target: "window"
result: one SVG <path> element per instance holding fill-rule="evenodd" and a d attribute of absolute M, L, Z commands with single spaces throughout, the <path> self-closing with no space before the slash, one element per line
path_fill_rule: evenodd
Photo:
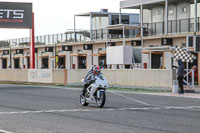
<path fill-rule="evenodd" d="M 183 7 L 181 12 L 183 13 L 187 13 L 187 7 Z"/>
<path fill-rule="evenodd" d="M 159 69 L 160 67 L 163 63 L 163 58 L 162 53 L 158 53 L 150 55 L 152 56 L 151 60 L 151 64 L 152 66 L 151 65 L 152 69 Z"/>
<path fill-rule="evenodd" d="M 100 67 L 105 69 L 106 67 L 106 55 L 101 55 L 103 56 L 99 56 L 99 65 Z"/>
<path fill-rule="evenodd" d="M 174 9 L 169 9 L 169 15 L 174 15 Z"/>
<path fill-rule="evenodd" d="M 58 68 L 61 69 L 65 69 L 65 56 L 60 56 L 62 57 L 58 57 Z"/>
<path fill-rule="evenodd" d="M 98 48 L 98 51 L 102 51 L 103 49 L 102 48 Z"/>
<path fill-rule="evenodd" d="M 14 67 L 15 69 L 19 69 L 20 67 L 19 63 L 20 65 L 20 60 L 21 59 L 17 58 L 15 59 L 14 60 Z"/>
<path fill-rule="evenodd" d="M 42 59 L 42 69 L 48 69 L 49 67 L 48 63 L 49 65 L 49 58 L 47 57 L 43 58 Z"/>
<path fill-rule="evenodd" d="M 86 69 L 86 56 L 78 56 L 78 69 Z"/>
<path fill-rule="evenodd" d="M 158 11 L 158 15 L 160 16 L 162 11 L 161 10 L 160 8 Z"/>
<path fill-rule="evenodd" d="M 157 15 L 157 11 L 155 10 L 153 10 L 153 16 L 156 16 Z"/>
<path fill-rule="evenodd" d="M 27 67 L 29 70 L 30 66 L 30 59 L 31 58 L 27 57 Z"/>
<path fill-rule="evenodd" d="M 7 68 L 7 59 L 2 59 L 2 68 L 5 69 Z"/>
<path fill-rule="evenodd" d="M 78 49 L 77 52 L 78 53 L 82 52 L 82 50 L 80 49 Z"/>
<path fill-rule="evenodd" d="M 186 43 L 182 43 L 181 45 L 182 47 L 186 47 Z"/>

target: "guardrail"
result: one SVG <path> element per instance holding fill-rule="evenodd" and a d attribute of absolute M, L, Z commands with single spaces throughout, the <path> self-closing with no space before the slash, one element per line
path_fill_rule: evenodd
<path fill-rule="evenodd" d="M 176 34 L 189 32 L 193 32 L 194 30 L 194 18 L 190 18 L 188 19 L 173 20 L 169 20 L 168 23 L 168 33 L 171 34 Z M 165 22 L 159 22 L 155 23 L 144 23 L 143 27 L 144 26 L 145 27 L 144 30 L 144 35 L 146 36 L 159 35 L 163 35 L 165 32 Z M 197 20 L 197 31 L 200 32 L 200 17 L 198 17 Z"/>

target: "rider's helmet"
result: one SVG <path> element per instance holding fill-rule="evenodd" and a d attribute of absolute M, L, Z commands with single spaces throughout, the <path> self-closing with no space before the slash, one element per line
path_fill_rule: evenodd
<path fill-rule="evenodd" d="M 95 66 L 93 69 L 93 74 L 98 76 L 101 72 L 101 70 L 99 66 Z"/>

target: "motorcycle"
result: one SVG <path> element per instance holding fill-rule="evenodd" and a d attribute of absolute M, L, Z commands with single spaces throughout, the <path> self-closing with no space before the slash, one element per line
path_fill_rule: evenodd
<path fill-rule="evenodd" d="M 96 103 L 99 108 L 102 108 L 104 106 L 106 99 L 106 93 L 105 93 L 108 87 L 108 82 L 102 74 L 98 75 L 100 76 L 95 76 L 95 79 L 92 84 L 89 85 L 89 87 L 87 87 L 85 94 L 85 96 L 81 95 L 80 96 L 80 102 L 82 106 L 88 106 L 89 103 Z M 84 82 L 83 78 L 81 81 L 84 83 Z"/>

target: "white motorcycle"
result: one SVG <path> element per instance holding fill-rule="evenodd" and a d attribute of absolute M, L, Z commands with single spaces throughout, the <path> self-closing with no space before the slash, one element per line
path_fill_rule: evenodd
<path fill-rule="evenodd" d="M 104 106 L 106 99 L 106 95 L 105 93 L 108 87 L 108 82 L 101 73 L 99 76 L 95 76 L 95 81 L 86 89 L 85 96 L 80 95 L 80 102 L 82 106 L 86 106 L 90 103 L 96 103 L 99 108 L 102 108 Z M 84 83 L 84 82 L 83 78 L 81 81 Z"/>

